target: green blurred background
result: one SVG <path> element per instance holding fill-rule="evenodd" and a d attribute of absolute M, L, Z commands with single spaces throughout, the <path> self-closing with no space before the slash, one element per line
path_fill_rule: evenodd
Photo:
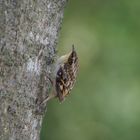
<path fill-rule="evenodd" d="M 69 0 L 64 12 L 64 18 L 61 32 L 60 34 L 58 50 L 60 55 L 69 52 L 71 49 L 71 45 L 74 44 L 79 56 L 80 64 L 80 68 L 77 82 L 70 96 L 61 105 L 57 100 L 53 100 L 48 103 L 46 118 L 44 119 L 43 128 L 41 134 L 41 140 L 140 140 L 140 45 L 140 0 L 73 0 Z"/>

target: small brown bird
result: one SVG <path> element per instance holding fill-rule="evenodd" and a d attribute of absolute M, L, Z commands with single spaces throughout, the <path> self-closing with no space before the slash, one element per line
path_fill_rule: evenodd
<path fill-rule="evenodd" d="M 63 56 L 62 56 L 57 60 L 56 64 L 55 77 L 54 81 L 52 81 L 53 87 L 53 91 L 47 98 L 45 102 L 55 97 L 59 97 L 58 98 L 60 102 L 64 101 L 65 97 L 68 95 L 69 95 L 70 92 L 74 86 L 76 79 L 79 66 L 78 61 L 78 57 L 73 44 L 72 49 L 73 50 L 69 53 Z"/>

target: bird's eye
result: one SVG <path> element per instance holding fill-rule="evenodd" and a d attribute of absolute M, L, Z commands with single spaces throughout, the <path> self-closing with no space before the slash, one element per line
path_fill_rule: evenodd
<path fill-rule="evenodd" d="M 57 73 L 59 76 L 62 76 L 63 72 L 62 74 L 62 68 L 60 68 Z"/>
<path fill-rule="evenodd" d="M 58 72 L 59 75 L 63 74 L 60 72 L 62 71 Z"/>

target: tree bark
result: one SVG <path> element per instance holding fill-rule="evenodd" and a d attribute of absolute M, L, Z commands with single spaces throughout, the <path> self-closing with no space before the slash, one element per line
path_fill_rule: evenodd
<path fill-rule="evenodd" d="M 0 140 L 39 140 L 39 136 L 41 128 L 42 119 L 45 113 L 46 105 L 42 106 L 40 104 L 47 95 L 51 87 L 51 84 L 47 77 L 50 77 L 53 70 L 53 64 L 56 53 L 56 45 L 59 31 L 63 16 L 63 10 L 67 0 L 1 0 L 0 3 L 0 69 Z"/>

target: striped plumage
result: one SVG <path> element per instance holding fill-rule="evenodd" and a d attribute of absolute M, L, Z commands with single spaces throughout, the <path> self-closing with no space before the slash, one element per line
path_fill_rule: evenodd
<path fill-rule="evenodd" d="M 56 73 L 55 87 L 56 89 L 56 97 L 58 97 L 60 102 L 62 102 L 68 94 L 69 94 L 73 87 L 75 83 L 77 75 L 78 67 L 79 67 L 78 63 L 78 59 L 77 54 L 74 48 L 74 44 L 72 47 L 72 51 L 68 54 L 59 58 L 57 63 L 58 67 Z"/>
<path fill-rule="evenodd" d="M 54 80 L 51 80 L 47 75 L 47 77 L 51 82 L 53 86 L 52 91 L 41 103 L 41 105 L 53 98 L 55 97 L 59 97 L 58 98 L 60 102 L 64 101 L 65 97 L 69 94 L 73 87 L 76 81 L 77 74 L 79 66 L 78 61 L 78 57 L 73 44 L 72 49 L 72 51 L 70 53 L 60 57 L 57 61 L 56 63 L 56 67 L 54 73 Z"/>

